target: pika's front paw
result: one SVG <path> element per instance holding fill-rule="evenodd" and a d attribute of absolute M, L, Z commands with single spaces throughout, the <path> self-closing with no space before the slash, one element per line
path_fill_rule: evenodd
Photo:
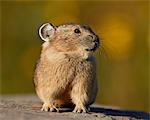
<path fill-rule="evenodd" d="M 76 106 L 73 111 L 75 113 L 88 113 L 89 112 L 87 108 L 86 110 L 86 107 L 82 106 L 83 107 Z"/>
<path fill-rule="evenodd" d="M 44 103 L 41 109 L 41 111 L 46 111 L 55 112 L 59 112 L 59 109 L 55 107 L 55 106 L 50 104 Z"/>

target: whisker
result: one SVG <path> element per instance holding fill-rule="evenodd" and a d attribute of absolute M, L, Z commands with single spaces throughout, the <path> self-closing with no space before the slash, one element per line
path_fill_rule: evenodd
<path fill-rule="evenodd" d="M 99 47 L 98 50 L 99 57 L 100 55 L 101 57 L 102 53 L 100 49 Z"/>
<path fill-rule="evenodd" d="M 105 59 L 110 59 L 110 57 L 107 52 L 105 48 L 102 46 L 101 45 L 101 49 L 104 54 L 103 54 Z"/>

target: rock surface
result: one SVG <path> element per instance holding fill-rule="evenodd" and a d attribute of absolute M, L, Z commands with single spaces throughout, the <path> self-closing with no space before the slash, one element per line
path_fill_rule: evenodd
<path fill-rule="evenodd" d="M 91 106 L 91 112 L 89 113 L 82 113 L 80 114 L 71 112 L 72 110 L 68 108 L 62 108 L 60 109 L 60 113 L 52 112 L 46 112 L 40 111 L 41 105 L 42 105 L 40 101 L 36 96 L 32 95 L 17 95 L 15 96 L 0 96 L 0 120 L 130 120 L 143 119 L 148 120 L 150 116 L 149 114 L 144 112 L 128 111 L 108 108 L 97 105 Z"/>

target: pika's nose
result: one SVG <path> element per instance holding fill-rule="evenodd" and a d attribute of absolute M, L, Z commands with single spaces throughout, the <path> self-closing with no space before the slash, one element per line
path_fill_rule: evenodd
<path fill-rule="evenodd" d="M 94 40 L 95 43 L 100 44 L 100 41 L 98 36 L 96 36 Z"/>
<path fill-rule="evenodd" d="M 96 35 L 89 35 L 87 36 L 93 40 L 93 42 L 100 44 L 99 43 L 99 37 Z"/>
<path fill-rule="evenodd" d="M 91 37 L 89 38 L 94 39 L 94 36 L 92 35 L 88 35 L 88 37 Z"/>

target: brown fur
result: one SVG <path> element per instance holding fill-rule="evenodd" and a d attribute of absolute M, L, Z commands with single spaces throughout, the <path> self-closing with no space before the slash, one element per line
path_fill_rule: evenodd
<path fill-rule="evenodd" d="M 93 40 L 94 40 L 98 37 L 92 32 L 87 28 L 77 24 L 65 24 L 67 25 L 62 25 L 57 27 L 54 34 L 52 38 L 47 41 L 42 45 L 42 49 L 39 61 L 38 60 L 34 74 L 34 81 L 36 92 L 37 94 L 44 103 L 42 109 L 42 110 L 49 111 L 47 110 L 53 111 L 58 109 L 56 107 L 67 104 L 74 104 L 75 106 L 74 112 L 87 112 L 86 106 L 87 107 L 95 101 L 96 96 L 97 92 L 96 69 L 95 57 L 93 56 L 92 51 L 87 51 L 84 49 L 88 48 L 92 48 L 94 44 L 93 45 Z M 73 32 L 75 28 L 79 28 L 81 32 L 80 35 Z M 92 39 L 92 40 L 87 37 L 89 34 L 94 36 L 96 38 Z"/>

